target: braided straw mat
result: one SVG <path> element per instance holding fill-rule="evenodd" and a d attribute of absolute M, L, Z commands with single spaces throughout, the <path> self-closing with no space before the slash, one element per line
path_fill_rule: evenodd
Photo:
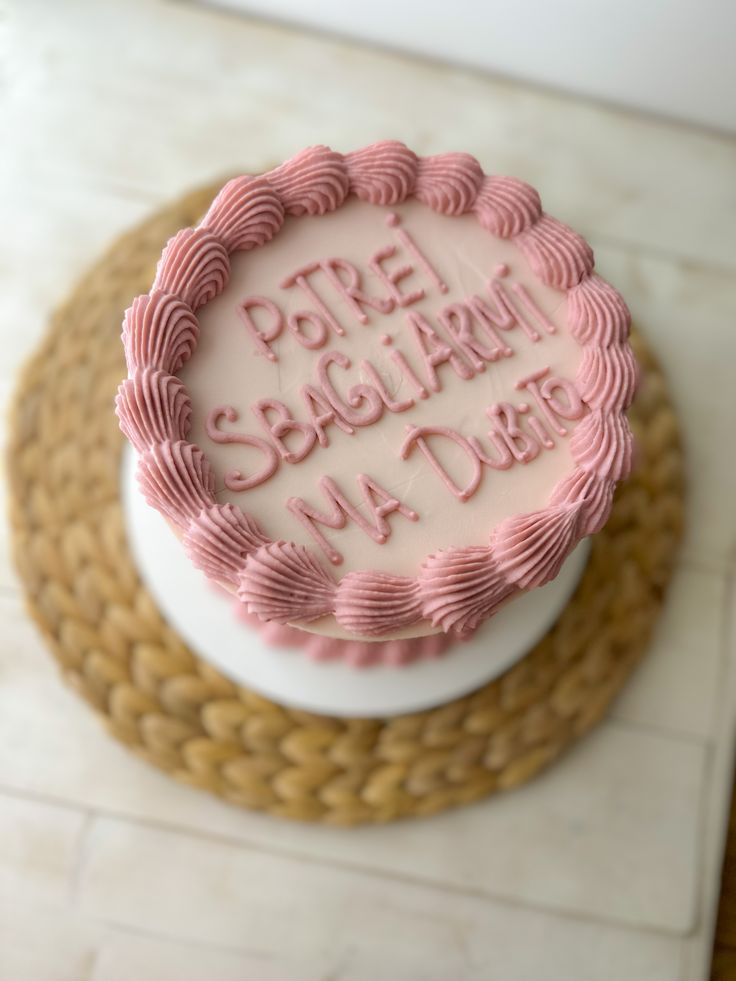
<path fill-rule="evenodd" d="M 121 238 L 89 272 L 54 318 L 44 342 L 22 375 L 12 414 L 9 456 L 15 559 L 26 589 L 28 607 L 69 683 L 104 717 L 112 734 L 141 756 L 178 779 L 244 806 L 295 819 L 354 825 L 440 811 L 525 782 L 600 719 L 646 647 L 670 577 L 683 521 L 682 457 L 677 423 L 662 375 L 639 334 L 632 340 L 644 373 L 631 418 L 637 440 L 638 464 L 634 476 L 619 489 L 609 524 L 594 538 L 591 556 L 577 592 L 548 633 L 521 662 L 476 692 L 429 711 L 383 719 L 344 720 L 287 709 L 237 686 L 191 652 L 161 616 L 134 567 L 125 537 L 119 498 L 119 465 L 122 441 L 113 411 L 113 396 L 124 369 L 120 333 L 121 315 L 133 296 L 148 289 L 163 243 L 180 227 L 196 223 L 217 188 L 209 186 L 175 202 Z"/>

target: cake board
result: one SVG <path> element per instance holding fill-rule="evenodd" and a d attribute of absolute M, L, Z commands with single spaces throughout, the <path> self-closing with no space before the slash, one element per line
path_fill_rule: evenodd
<path fill-rule="evenodd" d="M 11 514 L 16 558 L 31 612 L 69 682 L 104 716 L 112 733 L 145 758 L 177 778 L 245 806 L 296 819 L 354 824 L 432 813 L 526 781 L 601 718 L 645 648 L 661 607 L 681 534 L 683 507 L 682 460 L 677 422 L 662 375 L 640 334 L 632 342 L 643 370 L 640 390 L 630 414 L 638 445 L 638 465 L 630 480 L 618 490 L 609 524 L 592 540 L 591 554 L 575 594 L 550 629 L 523 658 L 492 681 L 437 708 L 393 716 L 353 718 L 314 714 L 276 703 L 237 683 L 194 654 L 164 618 L 139 576 L 126 537 L 120 502 L 121 439 L 111 405 L 124 364 L 119 339 L 121 315 L 133 296 L 148 288 L 164 241 L 180 227 L 196 222 L 220 183 L 177 201 L 119 240 L 93 268 L 53 319 L 47 338 L 23 374 L 14 405 L 10 442 Z"/>

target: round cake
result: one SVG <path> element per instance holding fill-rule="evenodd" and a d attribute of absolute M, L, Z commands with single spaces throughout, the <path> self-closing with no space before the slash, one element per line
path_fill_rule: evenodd
<path fill-rule="evenodd" d="M 269 630 L 275 638 L 314 634 L 335 654 L 364 649 L 361 663 L 435 655 L 476 629 L 505 603 L 553 579 L 578 541 L 603 527 L 616 483 L 630 471 L 632 440 L 625 413 L 635 391 L 636 365 L 628 343 L 629 313 L 621 296 L 594 272 L 592 251 L 583 238 L 543 211 L 536 191 L 516 178 L 485 175 L 475 157 L 460 152 L 420 158 L 401 143 L 383 142 L 343 155 L 325 147 L 311 147 L 268 173 L 237 178 L 224 186 L 198 227 L 183 229 L 165 246 L 150 293 L 136 298 L 124 317 L 123 336 L 128 372 L 116 399 L 121 428 L 138 453 L 138 480 L 146 501 L 165 516 L 191 563 L 236 595 L 250 624 L 290 625 L 292 631 Z"/>

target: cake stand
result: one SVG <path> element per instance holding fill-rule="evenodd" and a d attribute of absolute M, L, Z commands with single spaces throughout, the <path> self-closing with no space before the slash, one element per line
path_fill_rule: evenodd
<path fill-rule="evenodd" d="M 166 618 L 193 650 L 232 680 L 282 704 L 307 711 L 345 717 L 385 716 L 419 711 L 442 704 L 474 690 L 503 673 L 527 653 L 555 621 L 570 598 L 582 574 L 591 546 L 585 539 L 568 558 L 556 580 L 513 601 L 480 628 L 472 639 L 456 644 L 440 656 L 399 666 L 380 664 L 359 668 L 337 660 L 315 661 L 301 649 L 268 645 L 257 630 L 239 620 L 233 609 L 236 600 L 211 587 L 201 573 L 184 558 L 181 545 L 161 515 L 145 503 L 135 480 L 135 453 L 127 446 L 122 457 L 121 496 L 127 536 L 140 576 Z"/>

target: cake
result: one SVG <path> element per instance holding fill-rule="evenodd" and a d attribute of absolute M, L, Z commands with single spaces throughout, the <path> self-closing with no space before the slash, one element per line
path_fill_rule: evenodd
<path fill-rule="evenodd" d="M 163 251 L 150 292 L 136 298 L 124 316 L 123 341 L 128 371 L 116 397 L 120 426 L 138 454 L 138 482 L 147 502 L 166 518 L 189 560 L 214 583 L 235 595 L 249 626 L 268 631 L 276 643 L 292 643 L 358 663 L 403 662 L 452 650 L 513 599 L 552 580 L 579 540 L 600 530 L 609 515 L 614 487 L 631 469 L 632 439 L 626 415 L 636 385 L 636 364 L 628 343 L 629 313 L 619 293 L 595 273 L 592 249 L 579 234 L 543 212 L 537 191 L 516 178 L 485 175 L 476 158 L 462 152 L 420 157 L 400 143 L 387 140 L 344 155 L 323 146 L 309 148 L 267 173 L 236 178 L 224 186 L 197 227 L 178 231 Z"/>

